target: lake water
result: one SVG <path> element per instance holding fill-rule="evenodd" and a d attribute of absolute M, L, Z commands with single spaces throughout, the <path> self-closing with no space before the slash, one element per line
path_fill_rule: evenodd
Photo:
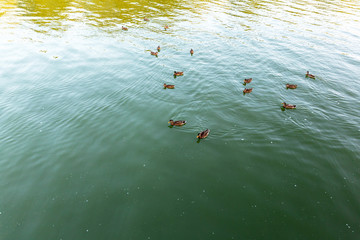
<path fill-rule="evenodd" d="M 0 240 L 55 239 L 59 240 L 92 239 L 156 240 L 213 239 L 360 239 L 360 1 L 301 0 L 297 1 L 249 1 L 213 0 L 176 1 L 106 0 L 0 0 Z M 181 127 L 169 127 L 169 119 L 186 120 L 187 124 Z M 207 138 L 197 142 L 197 133 L 208 128 L 212 131 Z M 282 103 L 296 104 L 296 109 L 281 109 Z M 173 71 L 184 71 L 184 76 L 173 78 Z M 163 89 L 163 83 L 175 84 L 175 89 Z M 286 89 L 285 83 L 298 84 L 297 89 Z M 315 79 L 305 78 L 306 70 L 315 75 Z M 157 57 L 150 55 L 160 45 L 161 49 Z M 250 84 L 242 85 L 244 78 L 254 78 Z M 244 87 L 254 89 L 251 93 L 243 95 Z"/>

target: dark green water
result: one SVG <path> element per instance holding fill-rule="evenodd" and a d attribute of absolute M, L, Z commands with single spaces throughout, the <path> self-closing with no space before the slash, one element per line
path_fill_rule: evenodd
<path fill-rule="evenodd" d="M 215 0 L 176 1 L 20 0 L 0 0 L 0 240 L 67 239 L 181 240 L 188 239 L 360 239 L 360 86 L 360 1 L 319 1 L 311 0 L 289 1 L 237 1 Z M 186 126 L 169 128 L 168 119 L 187 120 Z M 211 131 L 209 137 L 197 143 L 196 134 L 208 127 Z M 254 78 L 246 87 L 253 87 L 253 93 L 243 95 L 243 78 Z M 297 105 L 297 109 L 284 111 L 280 108 L 283 101 Z M 162 47 L 158 57 L 151 56 L 147 50 L 155 51 L 158 44 Z M 297 90 L 286 90 L 285 83 L 298 84 Z M 173 79 L 173 70 L 184 71 L 184 76 Z M 163 83 L 175 84 L 175 89 L 163 89 Z M 306 70 L 315 75 L 317 79 L 305 78 Z M 122 25 L 128 27 L 128 31 L 121 30 Z M 189 52 L 192 47 L 195 52 L 192 57 Z"/>

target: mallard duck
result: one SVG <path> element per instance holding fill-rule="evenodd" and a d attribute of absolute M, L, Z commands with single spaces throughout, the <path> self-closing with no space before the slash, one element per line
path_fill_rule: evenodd
<path fill-rule="evenodd" d="M 183 72 L 180 72 L 174 71 L 174 76 L 182 76 L 183 74 Z"/>
<path fill-rule="evenodd" d="M 165 82 L 164 84 L 164 88 L 173 89 L 174 89 L 175 85 L 167 85 Z"/>
<path fill-rule="evenodd" d="M 186 121 L 182 120 L 172 121 L 174 120 L 169 120 L 170 125 L 175 126 L 182 126 L 186 124 Z"/>
<path fill-rule="evenodd" d="M 129 29 L 126 27 L 122 26 L 122 30 L 128 31 L 127 30 Z"/>
<path fill-rule="evenodd" d="M 144 21 L 150 21 L 148 18 L 144 17 Z"/>
<path fill-rule="evenodd" d="M 191 56 L 192 55 L 194 54 L 194 50 L 192 48 L 190 51 Z"/>
<path fill-rule="evenodd" d="M 251 93 L 253 89 L 254 88 L 248 88 L 250 89 L 245 88 L 243 91 L 243 93 Z"/>
<path fill-rule="evenodd" d="M 293 84 L 286 84 L 286 88 L 295 89 L 297 88 L 297 85 Z"/>
<path fill-rule="evenodd" d="M 249 79 L 244 79 L 244 84 L 250 83 L 252 80 L 252 78 L 247 78 Z"/>
<path fill-rule="evenodd" d="M 169 27 L 170 26 L 166 25 L 164 27 L 165 30 L 169 29 Z"/>
<path fill-rule="evenodd" d="M 150 55 L 154 55 L 157 56 L 158 54 L 158 52 L 151 52 L 153 51 L 149 52 L 152 54 Z"/>
<path fill-rule="evenodd" d="M 157 48 L 158 53 L 159 51 L 160 53 L 160 49 L 161 49 L 159 45 Z"/>
<path fill-rule="evenodd" d="M 306 76 L 307 77 L 314 79 L 315 79 L 315 75 L 310 74 L 309 71 L 307 71 Z"/>
<path fill-rule="evenodd" d="M 288 103 L 284 102 L 282 103 L 284 108 L 289 109 L 295 109 L 296 107 L 296 105 L 286 104 Z"/>
<path fill-rule="evenodd" d="M 197 134 L 197 138 L 202 139 L 206 138 L 209 134 L 210 132 L 210 130 L 208 129 L 205 130 Z"/>

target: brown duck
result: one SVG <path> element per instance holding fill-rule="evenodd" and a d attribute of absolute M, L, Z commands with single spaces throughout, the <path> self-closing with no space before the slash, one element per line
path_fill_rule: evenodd
<path fill-rule="evenodd" d="M 182 120 L 172 121 L 174 120 L 169 120 L 168 124 L 169 122 L 171 126 L 182 126 L 186 124 L 186 121 Z"/>
<path fill-rule="evenodd" d="M 194 54 L 194 50 L 192 48 L 190 51 L 191 56 L 192 55 Z"/>
<path fill-rule="evenodd" d="M 297 87 L 297 85 L 293 84 L 286 84 L 286 88 L 288 89 L 288 88 L 292 89 L 296 89 Z"/>
<path fill-rule="evenodd" d="M 183 74 L 183 72 L 180 72 L 174 71 L 174 76 L 182 76 Z"/>
<path fill-rule="evenodd" d="M 247 78 L 249 79 L 244 79 L 244 84 L 250 83 L 252 80 L 252 78 Z"/>
<path fill-rule="evenodd" d="M 251 93 L 253 89 L 254 88 L 248 88 L 250 89 L 245 88 L 243 91 L 244 95 L 246 93 Z"/>
<path fill-rule="evenodd" d="M 170 26 L 166 25 L 164 27 L 165 30 L 169 29 L 169 27 Z"/>
<path fill-rule="evenodd" d="M 160 52 L 161 49 L 159 45 L 157 48 L 158 53 L 159 52 Z"/>
<path fill-rule="evenodd" d="M 314 79 L 315 79 L 315 75 L 309 73 L 309 71 L 307 71 L 306 76 L 307 77 Z"/>
<path fill-rule="evenodd" d="M 165 82 L 164 84 L 164 88 L 173 89 L 174 89 L 175 85 L 167 85 Z"/>
<path fill-rule="evenodd" d="M 150 21 L 148 18 L 144 17 L 144 21 Z"/>
<path fill-rule="evenodd" d="M 122 26 L 122 30 L 128 31 L 127 30 L 129 29 L 126 27 Z"/>
<path fill-rule="evenodd" d="M 197 134 L 197 138 L 202 139 L 206 138 L 209 134 L 210 132 L 210 130 L 208 129 L 205 130 Z"/>
<path fill-rule="evenodd" d="M 151 50 L 150 54 L 156 56 L 158 55 L 158 52 L 152 52 Z"/>
<path fill-rule="evenodd" d="M 284 108 L 289 109 L 295 109 L 296 107 L 296 105 L 286 104 L 288 103 L 284 102 L 282 103 Z"/>

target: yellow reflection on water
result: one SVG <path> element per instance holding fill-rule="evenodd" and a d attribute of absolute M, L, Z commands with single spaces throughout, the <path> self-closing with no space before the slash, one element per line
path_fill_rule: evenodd
<path fill-rule="evenodd" d="M 30 21 L 39 26 L 48 26 L 50 23 L 52 30 L 62 30 L 67 28 L 60 25 L 67 21 L 76 22 L 81 22 L 99 27 L 110 27 L 118 24 L 123 25 L 127 25 L 144 23 L 143 19 L 147 16 L 150 20 L 157 19 L 167 20 L 170 24 L 178 20 L 184 15 L 190 21 L 196 18 L 200 21 L 207 21 L 213 19 L 221 20 L 221 24 L 226 24 L 226 18 L 221 19 L 218 15 L 224 13 L 235 18 L 243 18 L 247 20 L 239 23 L 245 29 L 253 29 L 249 24 L 243 24 L 254 22 L 258 23 L 268 22 L 269 19 L 273 19 L 294 24 L 301 24 L 306 17 L 316 19 L 317 22 L 322 21 L 330 21 L 336 18 L 340 20 L 338 15 L 345 13 L 352 21 L 360 12 L 360 5 L 358 1 L 345 1 L 330 3 L 328 1 L 314 0 L 305 0 L 297 1 L 290 5 L 283 1 L 265 0 L 261 1 L 257 0 L 242 1 L 228 0 L 189 0 L 185 1 L 175 0 L 170 1 L 166 0 L 155 0 L 151 1 L 145 0 L 0 0 L 0 17 L 16 11 L 15 16 L 26 16 L 26 21 Z"/>
<path fill-rule="evenodd" d="M 135 17 L 142 19 L 146 16 L 160 15 L 165 16 L 168 11 L 174 8 L 178 9 L 188 4 L 181 4 L 181 1 L 171 1 L 163 0 L 151 1 L 151 2 L 143 0 L 132 1 L 106 0 L 91 0 L 87 1 L 79 0 L 21 0 L 17 1 L 13 0 L 14 1 L 6 1 L 3 5 L 22 8 L 26 10 L 28 16 L 47 17 L 58 17 L 63 13 L 67 11 L 73 11 L 74 9 L 83 10 L 89 14 L 93 14 L 101 18 L 109 18 L 132 19 Z"/>
<path fill-rule="evenodd" d="M 16 7 L 16 5 L 17 1 L 15 0 L 1 0 L 0 3 L 0 17 L 1 17 L 7 13 L 11 10 L 15 9 Z"/>

